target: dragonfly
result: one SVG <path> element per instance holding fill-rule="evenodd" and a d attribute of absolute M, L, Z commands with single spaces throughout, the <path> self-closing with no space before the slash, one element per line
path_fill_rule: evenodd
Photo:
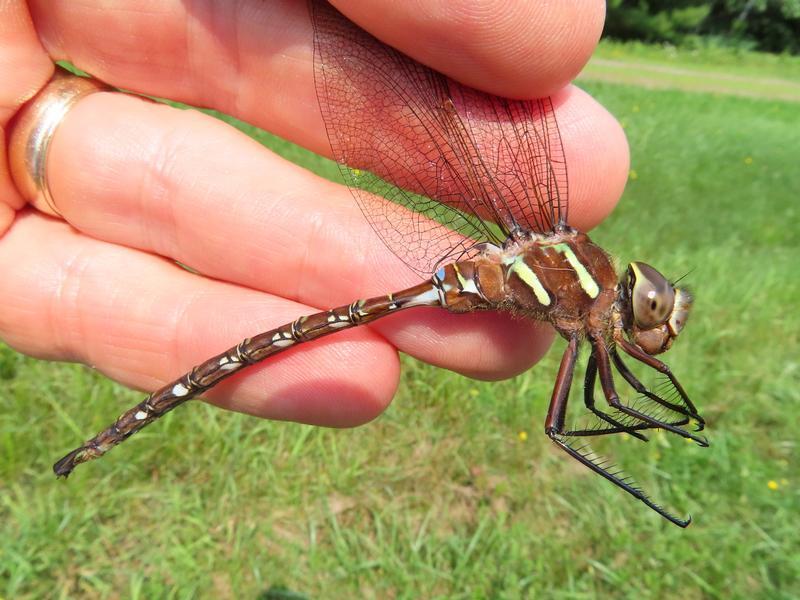
<path fill-rule="evenodd" d="M 690 524 L 654 502 L 637 484 L 584 445 L 585 437 L 624 434 L 646 441 L 645 430 L 662 429 L 707 447 L 702 417 L 669 367 L 655 356 L 667 350 L 685 326 L 693 302 L 690 293 L 644 262 L 631 262 L 619 276 L 609 255 L 585 234 L 569 225 L 568 177 L 564 149 L 551 98 L 512 101 L 469 88 L 417 62 L 361 30 L 325 2 L 313 0 L 308 5 L 314 33 L 314 79 L 320 108 L 334 157 L 362 213 L 387 247 L 424 279 L 413 287 L 305 316 L 249 338 L 198 365 L 122 414 L 112 425 L 54 463 L 55 474 L 66 478 L 78 464 L 97 458 L 170 411 L 245 368 L 293 347 L 415 307 L 438 307 L 454 313 L 494 310 L 549 323 L 568 342 L 559 367 L 543 430 L 558 448 L 681 528 Z M 566 424 L 567 404 L 581 343 L 591 348 L 585 373 L 584 403 L 594 425 L 581 429 L 569 429 Z M 662 384 L 650 390 L 624 362 L 620 352 L 661 374 Z M 644 403 L 624 403 L 615 388 L 614 369 Z M 597 405 L 595 391 L 597 378 L 608 408 Z"/>

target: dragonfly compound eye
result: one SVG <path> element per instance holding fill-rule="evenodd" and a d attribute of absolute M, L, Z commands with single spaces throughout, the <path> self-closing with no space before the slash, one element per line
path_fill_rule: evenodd
<path fill-rule="evenodd" d="M 675 291 L 671 283 L 653 267 L 641 262 L 634 262 L 629 265 L 630 296 L 633 315 L 636 325 L 642 329 L 651 329 L 666 323 L 672 313 L 675 302 Z"/>

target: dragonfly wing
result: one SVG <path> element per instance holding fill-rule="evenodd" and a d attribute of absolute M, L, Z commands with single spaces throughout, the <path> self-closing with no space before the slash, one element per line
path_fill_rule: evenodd
<path fill-rule="evenodd" d="M 416 62 L 356 27 L 327 3 L 312 1 L 310 7 L 314 31 L 314 68 L 316 89 L 333 154 L 365 217 L 387 246 L 418 273 L 431 273 L 442 260 L 454 260 L 474 252 L 477 242 L 500 243 L 515 230 L 549 231 L 567 219 L 567 172 L 551 100 L 515 101 L 495 97 L 460 84 Z"/>

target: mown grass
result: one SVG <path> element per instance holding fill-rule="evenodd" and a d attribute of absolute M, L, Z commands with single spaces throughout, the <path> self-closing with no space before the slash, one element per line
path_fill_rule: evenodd
<path fill-rule="evenodd" d="M 670 65 L 680 69 L 690 68 L 713 73 L 717 75 L 733 75 L 757 78 L 771 77 L 795 82 L 800 81 L 800 57 L 787 54 L 771 54 L 742 49 L 737 49 L 710 44 L 703 45 L 697 44 L 683 47 L 666 44 L 648 44 L 632 41 L 624 42 L 602 39 L 592 58 L 619 59 L 636 62 Z"/>
<path fill-rule="evenodd" d="M 479 383 L 407 359 L 398 396 L 384 416 L 366 427 L 340 431 L 261 421 L 196 404 L 178 411 L 63 483 L 52 478 L 51 461 L 140 397 L 80 367 L 36 362 L 4 349 L 0 351 L 0 596 L 7 598 L 76 597 L 426 598 L 613 597 L 650 598 L 792 598 L 800 595 L 800 537 L 797 532 L 800 491 L 796 438 L 800 427 L 800 281 L 798 208 L 800 135 L 796 104 L 596 83 L 583 85 L 625 123 L 633 154 L 631 179 L 617 212 L 592 235 L 622 262 L 641 258 L 676 276 L 685 272 L 697 298 L 692 320 L 667 358 L 707 418 L 711 448 L 702 449 L 670 436 L 656 434 L 648 445 L 624 438 L 602 444 L 663 503 L 696 517 L 687 531 L 670 525 L 553 448 L 540 431 L 562 344 L 530 372 L 509 382 Z M 325 164 L 282 144 L 279 149 L 305 162 Z"/>
<path fill-rule="evenodd" d="M 668 88 L 717 93 L 800 102 L 800 58 L 786 55 L 775 55 L 710 47 L 689 49 L 666 46 L 645 45 L 640 43 L 621 43 L 604 40 L 578 78 L 582 81 L 609 81 L 659 89 Z"/>

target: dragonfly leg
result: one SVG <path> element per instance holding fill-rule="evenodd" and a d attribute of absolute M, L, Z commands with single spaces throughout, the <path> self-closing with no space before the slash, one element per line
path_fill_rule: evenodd
<path fill-rule="evenodd" d="M 574 449 L 566 440 L 550 434 L 551 439 L 562 449 L 582 464 L 614 484 L 642 502 L 661 516 L 679 527 L 686 528 L 691 522 L 691 517 L 681 519 L 673 515 L 650 499 L 643 490 L 628 477 L 623 476 L 620 471 L 611 471 L 604 468 L 605 462 L 600 462 L 598 457 L 586 446 Z"/>
<path fill-rule="evenodd" d="M 626 433 L 643 441 L 647 442 L 648 438 L 644 435 L 636 431 L 638 430 L 650 428 L 651 426 L 645 423 L 638 423 L 634 425 L 627 425 L 615 419 L 595 406 L 594 391 L 597 372 L 596 360 L 591 355 L 586 368 L 584 384 L 584 403 L 587 408 L 600 419 L 612 427 L 565 431 L 563 435 L 576 437 L 587 436 L 595 436 L 622 433 Z"/>
<path fill-rule="evenodd" d="M 561 361 L 545 423 L 545 433 L 552 438 L 554 434 L 564 434 L 563 430 L 569 394 L 573 377 L 578 351 L 578 337 L 573 337 L 569 341 Z"/>
<path fill-rule="evenodd" d="M 624 476 L 620 470 L 610 470 L 614 467 L 606 468 L 608 461 L 599 457 L 586 445 L 578 447 L 573 447 L 565 436 L 563 429 L 566 413 L 567 403 L 577 357 L 577 337 L 569 341 L 567 349 L 563 355 L 545 424 L 545 432 L 556 445 L 579 462 L 626 492 L 639 500 L 663 517 L 679 527 L 686 527 L 691 522 L 691 518 L 681 519 L 671 514 L 651 500 L 630 478 Z"/>
<path fill-rule="evenodd" d="M 613 362 L 621 376 L 631 385 L 636 392 L 677 413 L 684 415 L 684 418 L 671 422 L 672 425 L 681 426 L 687 425 L 692 416 L 687 407 L 670 402 L 664 399 L 647 389 L 625 364 L 615 349 L 611 349 L 610 354 Z"/>
<path fill-rule="evenodd" d="M 628 354 L 632 357 L 666 376 L 672 385 L 678 393 L 690 412 L 689 416 L 696 420 L 697 424 L 696 431 L 702 431 L 705 425 L 705 421 L 698 413 L 697 409 L 689 398 L 682 386 L 672 373 L 670 369 L 665 363 L 643 351 L 642 349 L 626 340 L 620 331 L 616 331 L 614 335 L 615 340 L 620 347 Z"/>
<path fill-rule="evenodd" d="M 696 442 L 699 446 L 708 447 L 708 442 L 704 437 L 695 435 L 677 426 L 625 405 L 621 402 L 615 388 L 608 351 L 602 338 L 591 336 L 591 341 L 599 372 L 601 385 L 609 405 L 623 413 L 639 419 L 656 427 L 661 428 Z"/>

